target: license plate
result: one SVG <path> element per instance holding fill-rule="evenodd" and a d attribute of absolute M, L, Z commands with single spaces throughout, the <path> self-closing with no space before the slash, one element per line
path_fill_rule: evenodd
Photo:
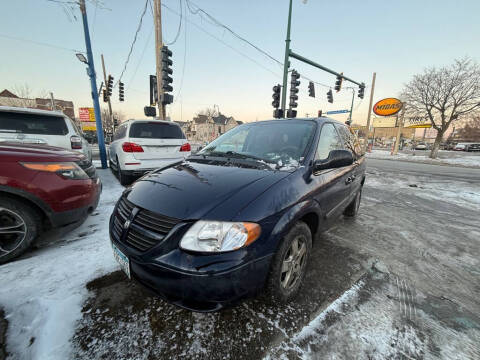
<path fill-rule="evenodd" d="M 128 257 L 124 254 L 112 243 L 112 245 L 113 253 L 114 257 L 119 264 L 121 268 L 125 273 L 128 277 L 129 279 L 131 278 L 130 271 L 130 265 Z"/>

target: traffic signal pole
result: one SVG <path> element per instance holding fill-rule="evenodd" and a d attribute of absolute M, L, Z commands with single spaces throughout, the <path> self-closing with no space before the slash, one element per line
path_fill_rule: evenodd
<path fill-rule="evenodd" d="M 292 0 L 289 0 L 289 11 L 288 18 L 287 33 L 285 43 L 286 41 L 285 48 L 284 66 L 283 77 L 283 88 L 282 93 L 281 108 L 283 113 L 283 117 L 287 116 L 286 115 L 286 98 L 287 90 L 288 72 L 289 66 L 290 46 L 291 41 L 290 36 L 291 26 L 292 6 Z"/>
<path fill-rule="evenodd" d="M 351 107 L 349 115 L 348 120 L 351 124 L 352 119 L 352 115 L 354 103 L 355 93 L 355 88 L 352 87 L 351 89 L 352 91 L 352 98 Z"/>
<path fill-rule="evenodd" d="M 103 71 L 104 79 L 104 83 L 107 84 L 107 79 L 105 66 L 103 53 L 102 55 L 101 53 L 101 58 Z M 113 115 L 111 103 L 110 96 L 107 97 L 108 100 L 108 104 L 110 120 L 112 123 L 113 124 Z M 115 130 L 114 124 L 113 127 L 114 132 Z"/>
<path fill-rule="evenodd" d="M 88 69 L 87 71 L 90 78 L 91 84 L 92 97 L 93 101 L 96 121 L 97 136 L 100 156 L 102 168 L 106 170 L 107 166 L 106 151 L 105 147 L 103 130 L 101 116 L 100 108 L 97 89 L 96 81 L 96 77 L 89 33 L 88 23 L 86 11 L 85 0 L 79 0 L 80 11 L 82 15 L 85 39 L 87 55 L 88 65 Z"/>

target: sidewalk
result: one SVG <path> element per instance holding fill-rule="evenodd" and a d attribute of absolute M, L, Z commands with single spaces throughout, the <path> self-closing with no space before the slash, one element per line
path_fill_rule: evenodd
<path fill-rule="evenodd" d="M 456 166 L 474 168 L 480 168 L 480 154 L 448 151 L 440 151 L 437 159 L 432 159 L 428 157 L 430 151 L 415 151 L 417 152 L 409 151 L 399 151 L 397 155 L 391 155 L 391 152 L 387 150 L 379 150 L 375 149 L 370 153 L 366 153 L 366 158 L 399 161 L 403 161 L 430 164 Z"/>

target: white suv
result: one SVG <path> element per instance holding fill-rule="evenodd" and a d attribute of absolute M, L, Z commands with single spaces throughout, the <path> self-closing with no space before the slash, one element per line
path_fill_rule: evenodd
<path fill-rule="evenodd" d="M 179 125 L 173 122 L 156 120 L 129 120 L 118 127 L 114 135 L 109 151 L 109 160 L 111 169 L 117 173 L 119 181 L 122 185 L 126 185 L 132 182 L 133 178 L 140 176 L 152 170 L 184 160 L 191 152 L 191 147 L 186 138 Z"/>
<path fill-rule="evenodd" d="M 67 116 L 61 112 L 17 107 L 0 106 L 0 142 L 16 142 L 42 144 L 68 149 L 72 149 L 76 151 L 81 152 L 91 161 L 92 154 L 90 145 L 85 139 L 72 120 Z"/>

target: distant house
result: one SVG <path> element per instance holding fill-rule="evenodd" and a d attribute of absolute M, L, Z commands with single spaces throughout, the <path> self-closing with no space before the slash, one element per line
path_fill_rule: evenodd
<path fill-rule="evenodd" d="M 188 139 L 195 141 L 204 142 L 209 142 L 233 128 L 238 126 L 238 122 L 232 117 L 228 117 L 220 113 L 216 116 L 206 115 L 197 115 L 189 124 L 186 131 L 184 130 L 186 134 Z"/>
<path fill-rule="evenodd" d="M 23 107 L 40 109 L 45 110 L 52 110 L 52 100 L 50 99 L 34 98 L 36 99 L 23 98 L 19 97 L 10 91 L 5 89 L 0 92 L 0 106 Z M 74 106 L 73 101 L 67 101 L 58 99 L 54 99 L 55 106 L 55 110 L 61 111 L 65 114 L 72 119 L 75 119 Z"/>

